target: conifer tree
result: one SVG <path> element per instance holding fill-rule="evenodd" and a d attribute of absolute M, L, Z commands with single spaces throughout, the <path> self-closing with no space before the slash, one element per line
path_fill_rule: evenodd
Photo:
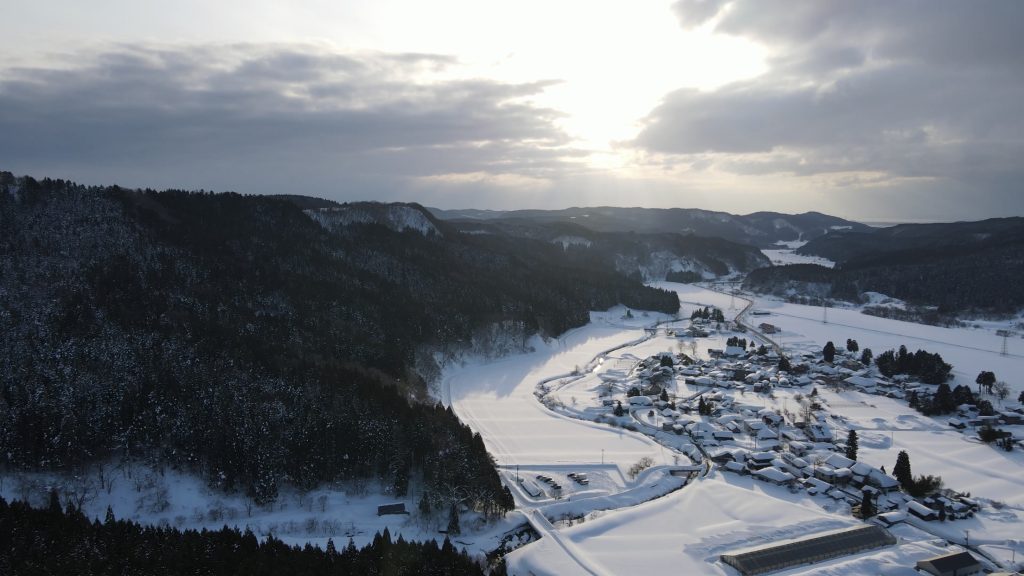
<path fill-rule="evenodd" d="M 828 341 L 823 348 L 822 352 L 824 361 L 830 363 L 834 361 L 836 350 L 834 345 L 832 341 Z"/>
<path fill-rule="evenodd" d="M 866 520 L 875 514 L 873 495 L 868 491 L 866 490 L 862 492 L 861 511 L 861 518 Z"/>
<path fill-rule="evenodd" d="M 457 503 L 452 503 L 450 509 L 450 515 L 447 530 L 447 534 L 452 535 L 457 535 L 461 534 L 459 510 Z"/>
<path fill-rule="evenodd" d="M 899 481 L 903 489 L 909 491 L 913 488 L 914 483 L 909 455 L 905 450 L 901 450 L 898 455 L 896 462 L 893 469 L 893 477 Z"/>

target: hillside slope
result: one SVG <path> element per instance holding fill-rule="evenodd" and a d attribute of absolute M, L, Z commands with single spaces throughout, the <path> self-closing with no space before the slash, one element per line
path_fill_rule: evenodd
<path fill-rule="evenodd" d="M 440 234 L 390 227 L 370 219 L 352 219 L 344 225 L 322 225 L 289 200 L 231 194 L 139 191 L 81 186 L 62 181 L 16 178 L 4 172 L 0 178 L 0 363 L 0 464 L 17 469 L 82 471 L 96 461 L 120 457 L 195 470 L 220 489 L 245 491 L 257 502 L 273 501 L 281 481 L 307 487 L 334 480 L 377 478 L 397 494 L 404 494 L 411 478 L 422 478 L 431 504 L 440 505 L 441 491 L 463 486 L 475 508 L 491 513 L 511 505 L 479 437 L 427 398 L 425 383 L 444 356 L 463 351 L 502 353 L 537 331 L 552 336 L 589 321 L 589 311 L 619 304 L 670 312 L 678 311 L 678 299 L 607 269 L 568 259 L 561 247 L 516 237 L 461 235 L 437 221 Z M 436 222 L 421 209 L 404 205 L 398 211 L 418 222 Z"/>

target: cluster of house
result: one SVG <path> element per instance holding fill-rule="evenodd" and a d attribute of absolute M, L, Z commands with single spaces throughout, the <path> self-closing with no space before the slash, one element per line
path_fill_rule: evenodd
<path fill-rule="evenodd" d="M 655 415 L 662 431 L 689 437 L 704 457 L 709 458 L 724 470 L 753 477 L 764 482 L 823 495 L 858 506 L 868 492 L 883 520 L 898 521 L 908 513 L 925 520 L 962 518 L 972 515 L 978 506 L 969 499 L 939 496 L 917 501 L 900 491 L 899 482 L 882 470 L 847 458 L 836 451 L 835 433 L 826 422 L 827 414 L 810 410 L 808 421 L 790 425 L 782 415 L 770 408 L 744 402 L 742 396 L 725 393 L 731 390 L 769 392 L 775 388 L 823 386 L 839 384 L 866 392 L 893 395 L 906 392 L 905 382 L 875 377 L 856 360 L 842 358 L 830 365 L 809 354 L 808 371 L 798 375 L 779 371 L 777 361 L 766 355 L 757 355 L 737 347 L 729 347 L 723 350 L 710 350 L 712 359 L 687 365 L 664 366 L 659 355 L 646 359 L 637 366 L 632 386 L 645 393 L 628 399 L 634 414 Z M 654 396 L 672 374 L 703 390 L 688 398 L 670 402 Z M 713 404 L 710 414 L 696 415 L 700 400 Z M 963 406 L 963 413 L 973 423 L 980 423 L 977 414 L 970 416 L 970 406 Z M 1003 422 L 1013 422 L 1015 414 L 1001 416 Z"/>
<path fill-rule="evenodd" d="M 977 407 L 972 404 L 962 404 L 956 408 L 956 415 L 948 420 L 949 425 L 958 429 L 965 429 L 969 427 L 982 427 L 986 425 L 1024 425 L 1024 408 L 1003 409 L 997 410 L 991 415 L 981 415 Z"/>

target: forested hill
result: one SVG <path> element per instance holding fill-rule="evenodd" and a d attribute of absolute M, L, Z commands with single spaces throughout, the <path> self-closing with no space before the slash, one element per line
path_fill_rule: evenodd
<path fill-rule="evenodd" d="M 837 262 L 855 264 L 880 259 L 892 261 L 912 261 L 935 255 L 961 256 L 1014 245 L 1024 244 L 1024 218 L 1012 217 L 969 222 L 918 224 L 906 224 L 863 231 L 842 231 L 810 241 L 796 252 L 824 257 Z"/>
<path fill-rule="evenodd" d="M 446 220 L 472 222 L 527 221 L 537 223 L 573 223 L 597 232 L 616 232 L 690 234 L 702 237 L 716 237 L 743 244 L 765 248 L 773 246 L 780 241 L 809 240 L 826 235 L 838 230 L 866 231 L 871 229 L 866 225 L 819 213 L 787 214 L 772 212 L 760 212 L 744 215 L 688 208 L 635 208 L 601 206 L 603 207 L 577 207 L 560 210 L 523 210 L 507 211 L 430 209 L 434 214 Z"/>
<path fill-rule="evenodd" d="M 1024 218 L 1006 218 L 972 222 L 937 224 L 902 225 L 867 233 L 846 232 L 834 234 L 814 240 L 800 249 L 800 253 L 823 256 L 837 261 L 835 270 L 813 266 L 788 266 L 757 270 L 748 276 L 745 286 L 758 291 L 781 293 L 795 291 L 810 296 L 855 300 L 865 291 L 878 292 L 920 305 L 939 307 L 939 311 L 953 314 L 967 311 L 1013 313 L 1024 307 Z"/>
<path fill-rule="evenodd" d="M 577 258 L 609 262 L 622 272 L 630 274 L 639 272 L 648 280 L 664 280 L 669 273 L 685 271 L 696 275 L 721 276 L 736 272 L 744 272 L 770 265 L 768 258 L 757 248 L 716 237 L 708 237 L 671 233 L 598 232 L 575 222 L 548 222 L 514 218 L 508 219 L 450 221 L 451 225 L 466 233 L 507 235 L 544 241 L 560 245 Z"/>
<path fill-rule="evenodd" d="M 411 477 L 423 476 L 428 505 L 441 506 L 441 494 L 461 485 L 476 508 L 494 513 L 511 505 L 480 440 L 448 411 L 425 401 L 423 377 L 438 369 L 433 359 L 468 347 L 495 352 L 535 331 L 553 335 L 588 321 L 588 311 L 618 304 L 670 312 L 679 310 L 675 294 L 648 288 L 598 263 L 571 259 L 560 246 L 519 238 L 454 233 L 439 222 L 438 234 L 387 226 L 371 218 L 337 225 L 311 218 L 291 199 L 173 191 L 157 192 L 81 186 L 64 181 L 17 178 L 0 173 L 0 446 L 2 465 L 24 469 L 78 469 L 107 458 L 134 458 L 193 469 L 224 490 L 244 490 L 258 501 L 274 500 L 281 480 L 307 487 L 329 480 L 377 477 L 402 495 Z"/>

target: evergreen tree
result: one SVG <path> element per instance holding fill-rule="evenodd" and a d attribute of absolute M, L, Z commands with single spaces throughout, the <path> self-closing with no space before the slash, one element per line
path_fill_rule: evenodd
<path fill-rule="evenodd" d="M 616 401 L 616 404 L 613 410 L 613 414 L 617 417 L 621 417 L 625 415 L 625 411 L 620 401 Z"/>
<path fill-rule="evenodd" d="M 778 370 L 784 372 L 788 372 L 792 370 L 792 367 L 788 358 L 784 355 L 779 357 L 778 366 Z"/>
<path fill-rule="evenodd" d="M 457 535 L 461 534 L 460 521 L 460 517 L 457 503 L 451 503 L 449 519 L 447 529 L 447 535 Z"/>
<path fill-rule="evenodd" d="M 848 434 L 846 445 L 845 454 L 846 457 L 851 460 L 857 460 L 858 447 L 858 436 L 856 431 L 851 429 Z"/>
<path fill-rule="evenodd" d="M 421 494 L 417 507 L 421 515 L 425 517 L 430 517 L 432 510 L 431 505 L 425 489 Z"/>
<path fill-rule="evenodd" d="M 862 492 L 861 508 L 860 506 L 861 514 L 861 518 L 866 520 L 875 515 L 875 509 L 872 493 L 866 490 Z"/>
<path fill-rule="evenodd" d="M 828 363 L 832 363 L 834 361 L 836 350 L 834 345 L 832 341 L 828 341 L 823 348 L 822 352 L 824 361 Z"/>
<path fill-rule="evenodd" d="M 981 393 L 981 389 L 984 387 L 988 393 L 991 393 L 992 387 L 997 380 L 994 372 L 988 371 L 981 371 L 976 378 L 976 382 L 979 387 L 979 394 Z"/>
<path fill-rule="evenodd" d="M 853 339 L 848 339 L 846 345 L 846 349 L 850 352 L 855 352 L 859 351 L 859 345 L 857 341 Z"/>
<path fill-rule="evenodd" d="M 865 348 L 862 352 L 860 358 L 861 363 L 869 367 L 872 362 L 873 358 L 873 351 L 869 348 Z"/>
<path fill-rule="evenodd" d="M 893 477 L 900 482 L 901 487 L 908 492 L 913 488 L 914 482 L 909 455 L 906 451 L 901 450 L 898 455 L 896 462 L 893 469 Z"/>

